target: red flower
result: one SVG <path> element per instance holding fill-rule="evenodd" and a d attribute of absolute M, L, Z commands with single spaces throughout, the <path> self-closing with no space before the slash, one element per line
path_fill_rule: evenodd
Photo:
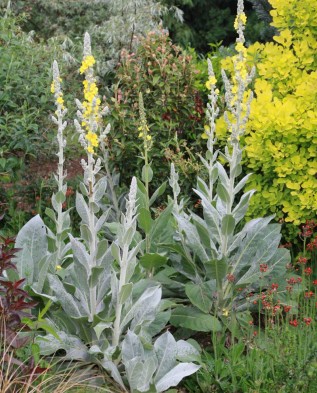
<path fill-rule="evenodd" d="M 286 313 L 290 311 L 291 307 L 292 306 L 284 306 L 284 312 Z"/>
<path fill-rule="evenodd" d="M 313 280 L 312 284 L 313 282 L 313 285 L 317 286 L 317 280 Z"/>
<path fill-rule="evenodd" d="M 307 258 L 306 258 L 302 256 L 300 257 L 299 257 L 297 262 L 300 264 L 306 264 L 307 262 Z"/>
<path fill-rule="evenodd" d="M 310 291 L 309 292 L 305 292 L 304 296 L 306 297 L 304 298 L 310 298 L 314 296 L 314 292 Z"/>
<path fill-rule="evenodd" d="M 290 320 L 289 323 L 291 326 L 296 327 L 298 326 L 298 322 L 295 318 L 294 320 Z"/>
<path fill-rule="evenodd" d="M 305 318 L 303 319 L 306 325 L 309 326 L 311 324 L 312 320 L 312 318 L 308 317 L 310 318 Z"/>
<path fill-rule="evenodd" d="M 274 282 L 271 286 L 272 290 L 276 291 L 277 290 L 279 285 L 275 283 Z"/>
<path fill-rule="evenodd" d="M 311 267 L 307 267 L 309 268 L 304 269 L 305 274 L 308 276 L 312 274 L 313 272 L 312 268 Z"/>
<path fill-rule="evenodd" d="M 266 264 L 260 264 L 260 272 L 266 272 L 268 269 L 268 265 Z"/>

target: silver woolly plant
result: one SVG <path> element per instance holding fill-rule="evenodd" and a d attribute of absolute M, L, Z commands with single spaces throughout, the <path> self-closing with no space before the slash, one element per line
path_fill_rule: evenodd
<path fill-rule="evenodd" d="M 57 151 L 58 163 L 57 172 L 54 176 L 57 186 L 57 192 L 53 194 L 51 199 L 53 209 L 46 208 L 45 213 L 54 222 L 54 230 L 47 227 L 39 215 L 31 219 L 20 231 L 16 240 L 16 247 L 23 249 L 17 256 L 17 265 L 20 277 L 26 277 L 27 285 L 31 286 L 32 290 L 38 294 L 42 294 L 47 298 L 51 292 L 47 282 L 47 272 L 54 273 L 61 268 L 64 260 L 69 249 L 69 245 L 66 240 L 70 231 L 70 209 L 63 211 L 63 204 L 66 199 L 67 184 L 64 182 L 66 175 L 64 168 L 64 149 L 66 145 L 66 140 L 63 133 L 68 123 L 64 120 L 67 110 L 64 104 L 63 94 L 61 86 L 62 81 L 59 70 L 58 64 L 54 60 L 53 67 L 53 80 L 51 86 L 51 92 L 54 96 L 56 108 L 55 115 L 52 116 L 52 121 L 57 125 L 57 131 L 58 153 Z"/>
<path fill-rule="evenodd" d="M 85 73 L 84 88 L 84 103 L 78 102 L 78 119 L 74 124 L 80 135 L 80 141 L 87 153 L 87 161 L 81 160 L 84 171 L 84 182 L 80 185 L 81 193 L 76 194 L 76 209 L 82 221 L 80 227 L 81 238 L 75 238 L 70 234 L 70 256 L 74 261 L 65 268 L 65 276 L 61 278 L 53 274 L 48 274 L 48 280 L 55 297 L 50 298 L 61 305 L 61 310 L 50 310 L 49 325 L 56 331 L 61 340 L 52 334 L 36 338 L 42 353 L 48 355 L 54 353 L 59 349 L 65 349 L 65 359 L 80 360 L 96 364 L 110 372 L 113 378 L 125 391 L 136 392 L 160 392 L 178 384 L 182 378 L 195 372 L 200 367 L 191 362 L 199 360 L 199 351 L 191 344 L 181 340 L 177 342 L 170 333 L 165 333 L 152 345 L 152 338 L 160 333 L 170 318 L 169 302 L 161 301 L 162 291 L 160 285 L 150 280 L 145 280 L 145 275 L 137 263 L 137 256 L 144 243 L 136 228 L 138 203 L 137 190 L 137 180 L 133 177 L 126 205 L 126 212 L 121 214 L 121 220 L 116 225 L 116 238 L 109 247 L 108 239 L 100 239 L 100 232 L 107 219 L 107 212 L 100 214 L 100 201 L 106 190 L 107 182 L 105 177 L 97 178 L 101 165 L 100 159 L 95 159 L 96 150 L 108 132 L 109 128 L 98 135 L 101 124 L 100 100 L 93 72 L 94 59 L 91 53 L 89 36 L 85 34 L 84 58 L 79 72 Z"/>
<path fill-rule="evenodd" d="M 286 303 L 285 288 L 286 266 L 290 259 L 289 251 L 278 248 L 281 237 L 279 224 L 269 224 L 273 216 L 251 220 L 241 228 L 241 222 L 244 217 L 254 190 L 242 192 L 251 174 L 248 174 L 241 178 L 242 168 L 241 164 L 243 149 L 240 144 L 240 139 L 244 133 L 249 114 L 252 95 L 248 86 L 254 76 L 254 70 L 247 71 L 245 42 L 243 32 L 245 27 L 246 19 L 243 9 L 243 1 L 239 0 L 235 27 L 238 33 L 236 44 L 237 55 L 233 57 L 234 74 L 230 82 L 226 72 L 222 71 L 225 89 L 225 99 L 227 110 L 225 116 L 230 134 L 224 153 L 215 151 L 215 121 L 219 112 L 216 104 L 219 92 L 216 86 L 216 81 L 210 60 L 208 64 L 209 78 L 206 85 L 210 90 L 207 114 L 209 126 L 205 132 L 208 136 L 206 157 L 201 159 L 208 172 L 208 183 L 198 177 L 196 193 L 202 202 L 203 218 L 193 213 L 178 212 L 177 203 L 174 212 L 178 228 L 178 240 L 181 245 L 181 249 L 171 248 L 178 251 L 178 257 L 173 259 L 175 268 L 192 281 L 185 285 L 186 295 L 192 303 L 192 307 L 178 307 L 172 312 L 171 324 L 196 330 L 208 331 L 221 329 L 221 321 L 226 324 L 243 315 L 238 312 L 248 310 L 257 294 L 264 290 L 269 290 L 272 283 L 278 284 L 279 290 L 273 293 L 282 303 Z M 174 195 L 178 191 L 173 181 Z M 246 296 L 251 292 L 255 293 L 252 298 Z M 223 165 L 224 160 L 228 165 Z"/>
<path fill-rule="evenodd" d="M 55 60 L 53 63 L 53 81 L 51 85 L 51 92 L 54 94 L 55 102 L 57 108 L 55 113 L 56 117 L 52 115 L 52 120 L 57 126 L 57 134 L 58 150 L 57 154 L 58 160 L 58 166 L 57 173 L 54 177 L 57 184 L 58 189 L 57 193 L 52 195 L 52 205 L 55 212 L 51 209 L 47 208 L 45 212 L 52 219 L 56 226 L 56 232 L 55 236 L 48 228 L 48 237 L 52 239 L 55 243 L 56 253 L 55 267 L 59 268 L 62 264 L 64 258 L 67 251 L 68 247 L 65 247 L 65 241 L 70 231 L 70 221 L 69 210 L 63 212 L 63 204 L 66 200 L 67 185 L 64 181 L 66 177 L 66 172 L 64 169 L 64 149 L 66 146 L 66 140 L 64 136 L 64 131 L 68 123 L 63 119 L 67 112 L 64 104 L 63 95 L 61 88 L 61 84 L 62 80 L 60 76 L 58 65 Z"/>

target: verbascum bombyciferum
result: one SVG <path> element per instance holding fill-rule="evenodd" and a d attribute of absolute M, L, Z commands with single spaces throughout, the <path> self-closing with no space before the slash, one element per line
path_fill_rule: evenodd
<path fill-rule="evenodd" d="M 317 158 L 317 137 L 316 133 L 317 117 L 316 101 L 317 69 L 317 29 L 314 16 L 317 11 L 317 2 L 306 0 L 300 2 L 294 1 L 269 0 L 273 8 L 271 12 L 273 20 L 272 25 L 278 29 L 280 34 L 274 37 L 274 41 L 264 44 L 256 43 L 247 48 L 246 61 L 247 66 L 256 65 L 257 75 L 254 88 L 255 97 L 251 105 L 251 114 L 246 126 L 246 133 L 243 142 L 245 146 L 244 164 L 248 171 L 253 173 L 248 188 L 258 190 L 251 200 L 248 215 L 253 217 L 265 215 L 272 212 L 279 218 L 297 225 L 314 216 L 317 209 L 317 200 L 315 196 L 317 189 Z M 220 118 L 217 123 L 217 134 L 220 139 L 226 137 L 227 128 L 224 119 Z M 233 69 L 228 58 L 223 60 L 223 67 L 227 70 Z M 239 48 L 235 47 L 239 54 Z"/>

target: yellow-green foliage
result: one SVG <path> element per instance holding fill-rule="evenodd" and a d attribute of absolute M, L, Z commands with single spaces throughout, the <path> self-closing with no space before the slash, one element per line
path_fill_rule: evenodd
<path fill-rule="evenodd" d="M 273 18 L 273 24 L 281 34 L 274 37 L 274 42 L 263 44 L 256 43 L 248 48 L 248 61 L 256 65 L 257 73 L 254 90 L 255 97 L 252 103 L 250 119 L 247 125 L 245 141 L 246 150 L 245 165 L 253 174 L 248 188 L 255 188 L 257 192 L 252 199 L 248 214 L 252 216 L 274 212 L 277 216 L 297 225 L 316 214 L 317 206 L 317 158 L 317 21 L 317 0 L 269 0 L 273 7 L 271 14 Z M 222 118 L 219 122 L 219 134 L 224 132 L 224 122 Z M 223 64 L 226 68 L 226 59 Z"/>

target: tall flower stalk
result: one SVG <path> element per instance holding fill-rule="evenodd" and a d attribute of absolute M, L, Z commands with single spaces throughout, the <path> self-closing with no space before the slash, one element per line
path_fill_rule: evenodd
<path fill-rule="evenodd" d="M 133 177 L 127 202 L 127 209 L 125 215 L 122 215 L 122 229 L 118 236 L 117 244 L 112 246 L 120 251 L 116 253 L 118 261 L 120 267 L 119 278 L 115 310 L 115 320 L 113 330 L 112 344 L 115 348 L 119 343 L 121 332 L 121 316 L 124 303 L 122 300 L 124 288 L 127 288 L 127 286 L 131 277 L 131 272 L 133 273 L 135 265 L 135 259 L 128 256 L 132 240 L 136 232 L 136 214 L 137 208 L 136 203 L 137 185 L 136 178 Z M 130 263 L 130 269 L 128 268 Z"/>
<path fill-rule="evenodd" d="M 58 129 L 57 131 L 58 153 L 56 154 L 58 158 L 58 162 L 57 175 L 54 176 L 58 187 L 58 192 L 52 196 L 52 200 L 53 206 L 57 214 L 56 219 L 56 262 L 58 267 L 62 262 L 64 243 L 64 239 L 63 232 L 69 227 L 70 221 L 68 212 L 63 213 L 63 204 L 66 199 L 67 184 L 64 182 L 66 175 L 64 168 L 64 149 L 66 145 L 66 140 L 64 136 L 64 131 L 68 123 L 63 119 L 67 112 L 64 102 L 61 86 L 62 81 L 59 70 L 58 64 L 55 60 L 53 63 L 53 80 L 51 86 L 51 93 L 54 94 L 56 109 L 55 114 L 52 118 L 53 122 L 57 125 Z"/>
<path fill-rule="evenodd" d="M 225 149 L 224 157 L 227 161 L 229 165 L 228 188 L 228 199 L 226 203 L 226 213 L 231 216 L 236 196 L 239 191 L 236 186 L 236 180 L 242 171 L 241 163 L 243 150 L 240 145 L 240 138 L 244 134 L 247 121 L 249 117 L 251 102 L 254 94 L 247 88 L 254 77 L 255 72 L 254 68 L 248 73 L 246 62 L 247 48 L 244 46 L 245 42 L 244 33 L 246 21 L 246 16 L 244 12 L 244 5 L 243 0 L 238 0 L 237 15 L 234 24 L 234 26 L 238 34 L 235 47 L 237 55 L 233 57 L 234 74 L 231 83 L 223 69 L 222 76 L 225 87 L 225 99 L 228 110 L 224 115 L 230 134 L 228 141 L 228 145 Z M 222 252 L 225 257 L 228 255 L 228 236 L 224 236 L 222 240 Z M 245 183 L 243 183 L 241 189 Z"/>
<path fill-rule="evenodd" d="M 143 141 L 143 151 L 144 165 L 142 169 L 142 179 L 144 183 L 146 192 L 145 204 L 145 208 L 150 212 L 150 203 L 149 188 L 149 184 L 153 177 L 153 172 L 149 162 L 149 152 L 152 146 L 152 138 L 149 132 L 149 128 L 147 124 L 143 98 L 142 93 L 139 93 L 139 113 L 140 117 L 139 136 Z M 146 236 L 145 243 L 146 253 L 150 252 L 150 240 L 148 235 L 146 232 Z"/>
<path fill-rule="evenodd" d="M 81 216 L 85 225 L 87 225 L 89 230 L 88 243 L 90 276 L 93 270 L 97 265 L 97 257 L 98 231 L 96 227 L 97 219 L 95 215 L 99 210 L 98 203 L 104 192 L 107 183 L 101 179 L 103 185 L 96 183 L 96 176 L 101 168 L 101 158 L 95 159 L 96 150 L 99 146 L 102 139 L 105 138 L 110 129 L 108 126 L 104 131 L 100 132 L 102 117 L 106 110 L 101 111 L 100 107 L 101 101 L 99 95 L 93 68 L 95 60 L 91 53 L 91 48 L 90 37 L 87 32 L 84 37 L 84 56 L 80 70 L 80 74 L 84 74 L 85 78 L 83 82 L 84 90 L 84 102 L 76 101 L 78 108 L 77 114 L 79 121 L 75 120 L 75 126 L 79 134 L 79 140 L 87 154 L 87 160 L 82 159 L 81 163 L 84 171 L 84 183 L 82 189 L 88 198 L 88 211 Z M 91 320 L 96 313 L 97 305 L 97 299 L 96 286 L 90 286 L 90 306 Z M 82 198 L 78 193 L 76 199 L 77 211 L 82 203 Z M 98 189 L 103 191 L 97 193 Z"/>

